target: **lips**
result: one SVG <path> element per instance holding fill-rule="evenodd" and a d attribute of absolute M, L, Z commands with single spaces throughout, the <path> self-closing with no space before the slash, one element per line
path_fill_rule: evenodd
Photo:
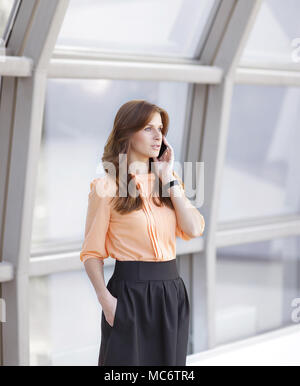
<path fill-rule="evenodd" d="M 160 147 L 160 145 L 152 145 L 153 148 L 159 149 Z"/>

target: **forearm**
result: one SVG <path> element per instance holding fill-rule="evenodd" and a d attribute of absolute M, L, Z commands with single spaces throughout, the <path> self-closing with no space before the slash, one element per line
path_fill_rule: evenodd
<path fill-rule="evenodd" d="M 200 236 L 203 233 L 205 224 L 203 217 L 196 207 L 193 206 L 190 201 L 185 195 L 184 190 L 178 185 L 174 185 L 167 190 L 169 194 L 173 204 L 176 214 L 177 221 L 181 229 L 186 233 L 194 237 Z M 162 178 L 162 183 L 163 185 L 175 179 L 173 175 L 167 175 Z"/>
<path fill-rule="evenodd" d="M 109 298 L 110 293 L 107 288 L 105 283 L 103 266 L 104 266 L 102 262 L 97 259 L 93 258 L 88 258 L 84 263 L 85 269 L 90 280 L 94 288 L 99 301 L 101 304 L 103 309 L 105 306 Z"/>

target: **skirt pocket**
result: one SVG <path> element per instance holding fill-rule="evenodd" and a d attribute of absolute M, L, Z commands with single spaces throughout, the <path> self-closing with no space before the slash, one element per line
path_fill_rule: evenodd
<path fill-rule="evenodd" d="M 116 328 L 118 326 L 119 322 L 119 313 L 121 298 L 121 293 L 117 289 L 118 284 L 116 282 L 110 281 L 109 280 L 107 287 L 107 288 L 114 297 L 117 298 L 117 302 L 115 312 L 113 326 L 112 326 L 108 323 L 106 319 L 103 310 L 102 312 L 104 321 L 107 326 L 112 330 Z"/>
<path fill-rule="evenodd" d="M 118 317 L 119 311 L 119 306 L 120 300 L 118 296 L 117 299 L 117 303 L 115 313 L 113 325 L 112 327 L 107 321 L 104 314 L 104 317 L 105 321 L 110 328 L 112 329 L 116 328 L 116 327 L 118 323 L 119 315 Z M 102 310 L 103 314 L 105 313 Z"/>

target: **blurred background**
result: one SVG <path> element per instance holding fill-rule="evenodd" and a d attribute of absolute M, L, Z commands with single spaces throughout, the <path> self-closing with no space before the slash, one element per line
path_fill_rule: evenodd
<path fill-rule="evenodd" d="M 3 365 L 96 365 L 101 337 L 101 307 L 79 258 L 83 237 L 90 180 L 102 173 L 101 158 L 117 109 L 130 99 L 145 99 L 166 109 L 170 116 L 168 140 L 174 147 L 176 162 L 204 162 L 205 177 L 204 202 L 200 210 L 206 221 L 204 236 L 187 241 L 177 239 L 177 259 L 179 271 L 189 292 L 191 311 L 188 364 L 197 365 L 204 363 L 235 364 L 240 363 L 299 364 L 300 280 L 300 129 L 300 0 L 140 0 L 0 0 L 0 208 L 1 360 Z M 115 261 L 109 257 L 104 264 L 106 283 L 112 274 Z M 193 189 L 200 189 L 198 181 L 194 179 Z"/>

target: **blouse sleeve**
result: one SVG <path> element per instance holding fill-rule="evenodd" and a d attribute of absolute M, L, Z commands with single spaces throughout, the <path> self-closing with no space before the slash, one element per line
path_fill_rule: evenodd
<path fill-rule="evenodd" d="M 96 178 L 90 184 L 90 191 L 88 197 L 88 205 L 86 219 L 84 240 L 80 254 L 80 260 L 83 262 L 90 258 L 95 258 L 99 260 L 104 264 L 103 260 L 109 256 L 106 247 L 106 237 L 110 219 L 110 211 L 109 196 L 102 195 L 101 184 L 103 182 L 103 178 Z"/>
<path fill-rule="evenodd" d="M 182 239 L 186 241 L 191 240 L 193 237 L 190 236 L 184 232 L 178 224 L 176 221 L 176 237 L 180 237 Z M 184 183 L 175 171 L 173 171 L 173 173 L 177 180 L 179 181 L 180 185 L 179 185 L 182 192 L 185 194 Z M 193 206 L 186 196 L 185 198 L 186 200 L 186 204 L 187 208 L 192 207 L 194 207 Z M 204 230 L 204 219 L 202 215 L 200 216 L 202 217 L 203 228 Z"/>
<path fill-rule="evenodd" d="M 177 220 L 176 222 L 176 237 L 179 237 L 184 240 L 187 241 L 191 239 L 193 238 L 191 237 L 182 230 L 178 224 Z M 182 186 L 181 184 L 180 186 L 181 190 L 185 191 L 184 190 Z"/>

